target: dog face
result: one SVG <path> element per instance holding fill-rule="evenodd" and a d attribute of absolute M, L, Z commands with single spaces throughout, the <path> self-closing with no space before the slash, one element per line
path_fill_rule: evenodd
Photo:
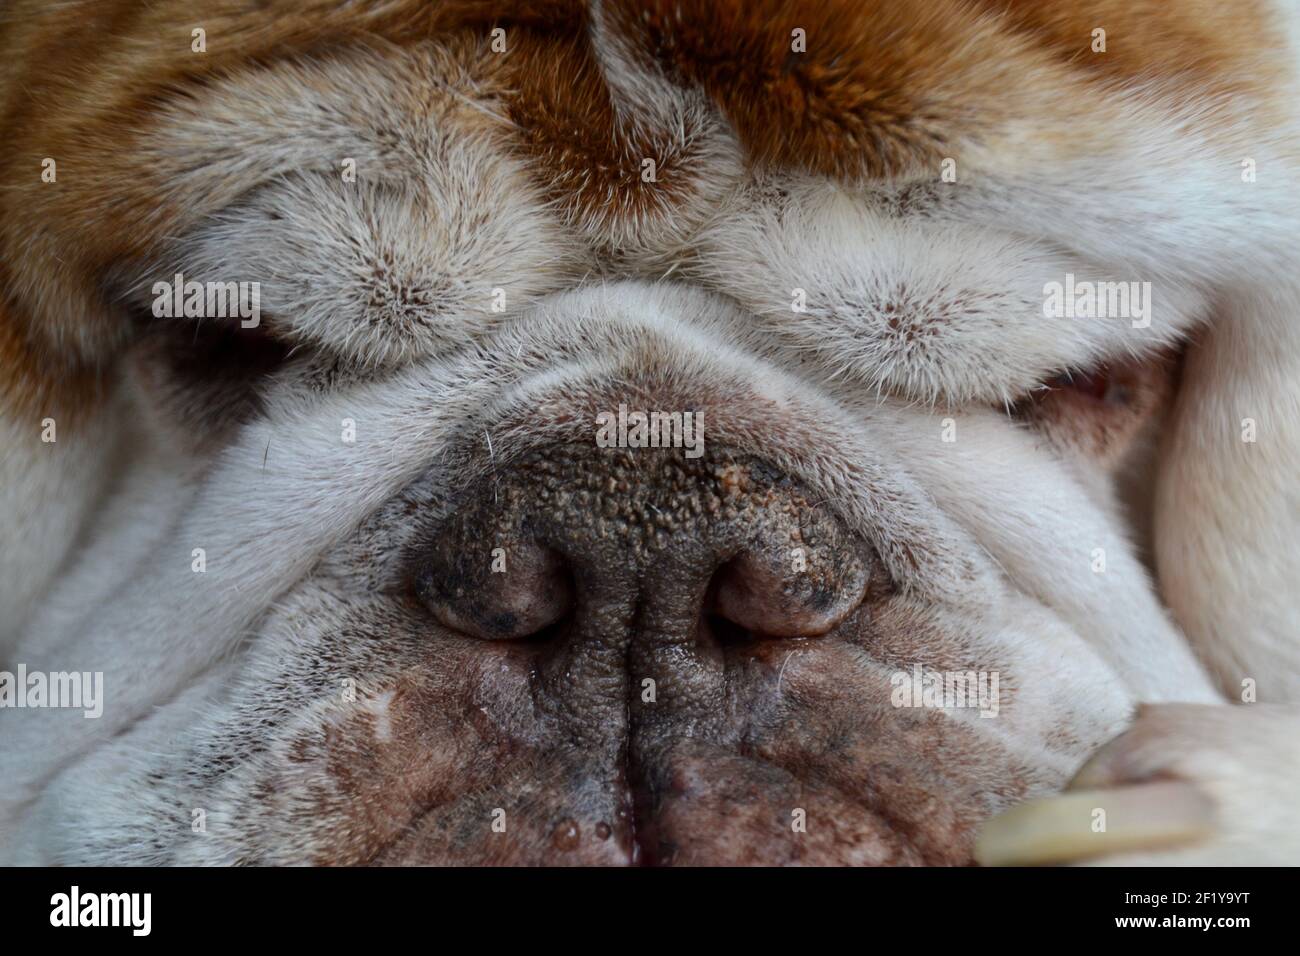
<path fill-rule="evenodd" d="M 802 129 L 803 160 L 760 134 L 781 115 L 744 109 L 743 89 L 692 63 L 688 33 L 614 5 L 518 13 L 501 52 L 471 4 L 455 22 L 415 23 L 394 8 L 333 35 L 318 56 L 216 67 L 127 126 L 136 171 L 116 200 L 84 203 L 75 267 L 47 274 L 25 257 L 9 285 L 76 349 L 112 351 L 90 442 L 65 444 L 57 472 L 110 502 L 75 549 L 46 549 L 58 583 L 10 595 L 22 624 L 7 657 L 32 669 L 104 671 L 108 700 L 100 721 L 62 712 L 8 712 L 0 826 L 21 859 L 79 862 L 967 863 L 977 825 L 1006 806 L 1059 789 L 1090 753 L 1126 726 L 1136 701 L 1214 701 L 1212 685 L 1158 600 L 1118 478 L 1151 481 L 1141 455 L 1171 401 L 1174 348 L 1209 310 L 1218 264 L 1169 224 L 1185 211 L 1140 157 L 1186 156 L 1182 115 L 1125 113 L 1022 36 L 1008 56 L 1032 68 L 1028 92 L 973 122 L 955 87 L 990 90 L 1005 79 L 978 54 L 922 110 L 903 116 L 926 72 L 901 67 L 883 102 Z M 178 315 L 129 337 L 107 320 L 108 307 L 146 310 L 173 275 L 196 283 L 257 283 L 262 316 L 255 332 L 222 325 L 223 373 L 177 361 Z M 1094 323 L 1043 312 L 1048 284 L 1110 278 L 1126 260 L 1141 268 L 1160 311 Z M 995 42 L 972 12 L 944 26 L 897 5 L 910 33 L 940 51 Z M 1074 94 L 1120 126 L 1068 131 L 1053 111 Z M 61 248 L 63 196 L 42 200 L 36 248 Z M 1186 174 L 1205 177 L 1232 148 L 1207 132 Z M 262 45 L 313 50 L 318 36 L 278 22 Z M 936 178 L 948 144 L 972 182 Z M 1226 246 L 1250 230 L 1216 206 Z M 843 89 L 805 89 L 813 116 Z M 1137 195 L 1165 219 L 1116 213 Z M 125 488 L 95 462 L 130 460 Z M 1046 216 L 1074 217 L 1067 240 Z M 708 27 L 745 38 L 741 20 Z"/>
<path fill-rule="evenodd" d="M 150 713 L 62 773 L 33 813 L 49 857 L 194 862 L 966 862 L 977 822 L 1006 805 L 1059 787 L 1085 756 L 1124 725 L 1135 700 L 1205 696 L 1207 687 L 1160 610 L 1108 501 L 1089 501 L 1086 462 L 1068 460 L 1037 430 L 996 410 L 944 413 L 868 396 L 755 328 L 751 315 L 710 293 L 623 282 L 557 296 L 469 348 L 378 381 L 365 379 L 318 394 L 314 369 L 282 373 L 260 419 L 247 427 L 163 547 L 184 556 L 202 540 L 208 569 L 169 577 L 177 606 L 158 618 L 160 580 L 142 588 L 160 638 L 184 628 L 187 653 L 207 656 L 248 623 L 247 641 L 174 698 L 156 694 L 164 673 L 137 674 Z M 704 425 L 701 449 L 599 447 L 597 416 L 620 406 L 688 410 Z M 921 692 L 933 673 L 969 680 L 965 705 Z M 127 595 L 118 605 L 134 623 L 149 613 Z M 1096 546 L 1108 555 L 1105 575 L 1088 569 Z M 355 420 L 356 443 L 342 441 L 340 422 Z"/>

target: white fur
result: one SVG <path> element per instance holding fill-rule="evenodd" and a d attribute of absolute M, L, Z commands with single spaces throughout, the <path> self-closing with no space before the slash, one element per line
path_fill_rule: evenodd
<path fill-rule="evenodd" d="M 59 449 L 27 447 L 0 463 L 8 523 L 0 556 L 5 622 L 0 663 L 104 672 L 110 700 L 100 721 L 58 711 L 0 712 L 0 859 L 153 858 L 128 844 L 140 799 L 165 818 L 186 795 L 138 784 L 174 740 L 193 741 L 240 661 L 241 644 L 267 642 L 267 623 L 310 592 L 313 570 L 346 552 L 352 535 L 413 481 L 451 482 L 458 448 L 486 433 L 503 456 L 567 433 L 545 415 L 574 393 L 651 370 L 679 400 L 708 392 L 730 399 L 709 437 L 759 451 L 807 482 L 874 543 L 902 587 L 965 620 L 993 647 L 1022 647 L 1025 672 L 1055 689 L 1077 672 L 1078 689 L 1029 698 L 1091 729 L 1117 729 L 1136 699 L 1213 702 L 1217 695 L 1189 651 L 1192 646 L 1226 688 L 1255 675 L 1269 699 L 1296 701 L 1297 405 L 1296 161 L 1293 126 L 1266 133 L 1223 119 L 1238 103 L 1175 104 L 1164 89 L 1093 90 L 1085 103 L 1009 90 L 1007 122 L 963 150 L 956 184 L 934 185 L 918 214 L 895 211 L 903 182 L 872 190 L 773 172 L 746 175 L 733 137 L 696 91 L 673 89 L 594 16 L 598 53 L 625 122 L 700 160 L 688 202 L 629 223 L 598 216 L 567 223 L 528 186 L 528 169 L 497 150 L 501 119 L 480 75 L 441 49 L 357 54 L 319 66 L 292 65 L 218 81 L 199 99 L 174 105 L 148 165 L 185 210 L 166 256 L 118 276 L 127 295 L 176 270 L 263 282 L 269 324 L 332 360 L 399 367 L 322 393 L 290 371 L 269 396 L 265 417 L 241 429 L 215 457 L 175 456 L 144 396 L 119 382 L 111 424 Z M 1009 401 L 1058 368 L 1135 354 L 1197 338 L 1160 477 L 1159 586 L 1186 635 L 1171 625 L 1116 516 L 1052 453 L 989 409 L 948 404 Z M 1226 859 L 1300 825 L 1277 805 L 1294 789 L 1295 764 L 1277 762 L 1300 717 L 1211 707 L 1207 722 L 1267 741 L 1233 756 L 1247 787 L 1218 779 L 1236 738 L 1169 731 L 1179 773 L 1205 785 L 1234 809 L 1221 823 Z M 1042 317 L 1042 286 L 1072 271 L 1080 278 L 1151 281 L 1157 294 L 1153 325 Z M 681 274 L 730 297 L 630 283 L 556 295 L 594 269 L 624 276 L 681 266 Z M 424 113 L 402 94 L 411 73 L 445 93 Z M 1242 417 L 1258 417 L 1259 444 L 1235 442 Z M 336 180 L 342 158 L 357 158 L 360 183 Z M 496 286 L 508 290 L 508 313 L 485 311 Z M 119 484 L 105 483 L 116 449 L 127 455 Z M 5 419 L 4 428 L 28 442 L 36 423 Z M 1257 160 L 1258 182 L 1241 182 L 1241 158 Z M 942 417 L 955 420 L 956 443 L 937 440 Z M 807 291 L 808 312 L 790 310 L 795 287 Z M 356 444 L 341 441 L 342 419 L 357 422 Z M 1096 547 L 1109 557 L 1105 575 L 1089 566 Z M 208 571 L 191 571 L 192 549 L 202 547 Z M 1060 653 L 1037 654 L 1036 634 Z"/>
<path fill-rule="evenodd" d="M 1108 712 L 1116 730 L 1132 700 L 1214 700 L 1213 692 L 1155 601 L 1144 573 L 1068 471 L 994 411 L 958 414 L 959 442 L 940 444 L 938 421 L 927 411 L 895 404 L 841 403 L 797 372 L 797 358 L 773 349 L 779 364 L 747 355 L 753 331 L 744 313 L 706 294 L 684 288 L 621 284 L 557 297 L 478 347 L 447 361 L 429 361 L 390 378 L 307 401 L 292 377 L 270 401 L 266 420 L 249 425 L 206 477 L 199 492 L 183 503 L 161 541 L 144 542 L 134 563 L 117 558 L 109 585 L 102 555 L 92 547 L 56 590 L 15 655 L 34 669 L 65 666 L 104 671 L 110 704 L 95 722 L 61 711 L 15 711 L 4 715 L 6 747 L 0 754 L 11 834 L 34 860 L 60 845 L 60 860 L 80 855 L 66 836 L 105 833 L 128 796 L 102 801 L 113 739 L 154 713 L 126 743 L 133 763 L 145 758 L 156 733 L 176 733 L 176 712 L 210 704 L 186 690 L 227 656 L 275 603 L 292 600 L 299 581 L 368 516 L 423 472 L 435 487 L 465 478 L 453 449 L 488 432 L 499 456 L 592 431 L 587 420 L 546 425 L 546 412 L 583 383 L 618 382 L 660 366 L 678 375 L 670 405 L 708 389 L 709 441 L 756 449 L 782 423 L 798 423 L 803 436 L 764 453 L 811 485 L 872 540 L 900 584 L 992 640 L 979 653 L 1015 646 L 1022 687 L 1056 686 L 1051 697 L 1023 711 L 1034 722 L 1075 710 L 1087 721 Z M 114 598 L 90 613 L 79 596 L 89 577 Z M 1088 552 L 1095 544 L 1111 549 L 1112 571 L 1097 577 L 1088 568 Z M 343 416 L 357 420 L 357 444 L 342 443 L 338 424 Z M 1030 487 L 1054 501 L 1056 523 L 1044 521 L 1045 502 L 1025 496 Z M 918 567 L 894 558 L 900 544 L 928 558 Z M 207 573 L 191 571 L 190 548 L 206 548 Z"/>

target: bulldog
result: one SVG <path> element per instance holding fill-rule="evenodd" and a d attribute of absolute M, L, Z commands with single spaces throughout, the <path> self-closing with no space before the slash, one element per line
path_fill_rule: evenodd
<path fill-rule="evenodd" d="M 903 864 L 1300 862 L 1300 641 L 1300 391 L 1298 13 L 1290 3 L 966 0 L 425 2 L 14 0 L 0 26 L 0 501 L 0 862 L 101 864 Z"/>

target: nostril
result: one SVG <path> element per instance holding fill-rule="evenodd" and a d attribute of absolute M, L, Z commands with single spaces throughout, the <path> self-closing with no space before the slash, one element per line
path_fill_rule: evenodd
<path fill-rule="evenodd" d="M 566 631 L 572 619 L 572 614 L 567 612 L 535 631 L 521 635 L 518 640 L 524 643 L 540 645 L 550 643 L 559 639 Z"/>
<path fill-rule="evenodd" d="M 865 566 L 853 560 L 829 573 L 824 569 L 784 564 L 778 552 L 769 555 L 749 549 L 718 569 L 711 584 L 706 610 L 715 618 L 725 619 L 731 626 L 720 631 L 710 622 L 714 635 L 734 637 L 743 632 L 765 637 L 783 638 L 820 636 L 831 630 L 848 616 L 864 599 L 868 575 Z"/>
<path fill-rule="evenodd" d="M 704 620 L 707 633 L 713 641 L 720 645 L 729 646 L 741 645 L 755 639 L 756 635 L 748 629 L 719 614 L 713 613 L 705 613 Z"/>
<path fill-rule="evenodd" d="M 542 641 L 557 633 L 573 607 L 574 587 L 572 571 L 566 560 L 556 552 L 534 541 L 504 549 L 483 567 L 474 567 L 466 559 L 426 568 L 417 578 L 416 591 L 422 603 L 442 625 L 454 631 L 485 640 L 519 640 Z"/>

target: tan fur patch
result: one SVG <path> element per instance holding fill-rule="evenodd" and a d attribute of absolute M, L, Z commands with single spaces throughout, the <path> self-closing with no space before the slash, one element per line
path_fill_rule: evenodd
<path fill-rule="evenodd" d="M 333 2 L 175 2 L 144 5 L 97 0 L 50 8 L 35 0 L 17 0 L 0 26 L 0 174 L 9 187 L 0 198 L 0 251 L 10 267 L 2 280 L 16 306 L 5 320 L 19 327 L 10 337 L 101 364 L 127 337 L 121 316 L 103 302 L 98 283 L 108 266 L 147 251 L 184 217 L 174 169 L 148 168 L 140 144 L 156 123 L 159 104 L 180 100 L 210 79 L 273 59 L 319 55 L 350 44 L 412 41 L 465 29 L 482 36 L 499 24 L 510 36 L 500 75 L 522 148 L 536 160 L 543 181 L 573 220 L 597 218 L 609 236 L 632 235 L 646 219 L 672 210 L 688 189 L 685 175 L 699 156 L 688 147 L 660 156 L 643 133 L 622 133 L 590 48 L 586 7 L 575 0 L 493 3 L 478 0 L 433 4 L 402 0 L 360 6 Z M 1264 13 L 1256 1 L 1223 9 L 1204 0 L 1064 3 L 927 0 L 873 4 L 868 12 L 852 0 L 818 4 L 783 0 L 683 5 L 662 0 L 618 0 L 603 15 L 651 66 L 707 93 L 730 119 L 752 161 L 841 176 L 882 176 L 928 168 L 995 127 L 1015 104 L 1018 86 L 1056 84 L 1065 76 L 1168 85 L 1200 94 L 1250 92 L 1258 106 L 1273 77 Z M 648 154 L 659 157 L 661 179 L 651 188 L 641 180 L 639 161 Z M 1096 25 L 1108 30 L 1108 52 L 1094 55 L 1087 44 Z M 58 182 L 41 182 L 41 160 L 58 162 Z M 206 30 L 207 52 L 191 53 L 191 29 Z M 807 48 L 794 50 L 793 31 L 803 31 Z"/>

